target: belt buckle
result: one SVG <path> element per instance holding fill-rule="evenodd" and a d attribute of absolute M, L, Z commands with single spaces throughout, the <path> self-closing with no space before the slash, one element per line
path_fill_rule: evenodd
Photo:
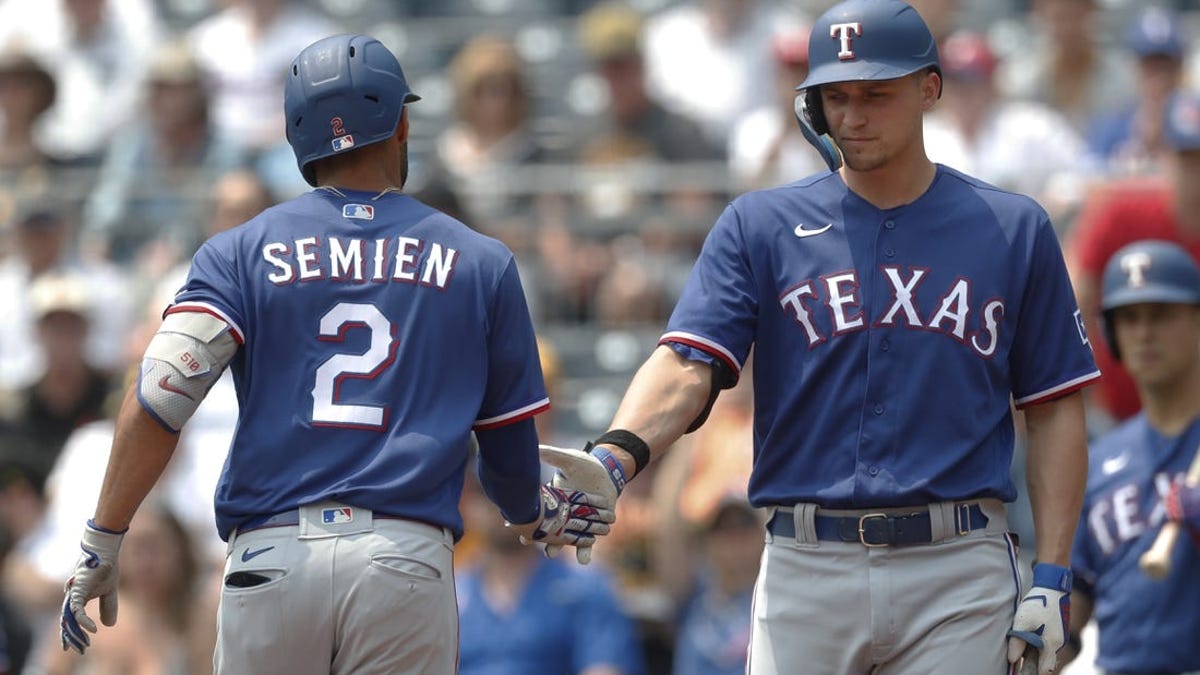
<path fill-rule="evenodd" d="M 970 504 L 957 504 L 955 510 L 956 529 L 959 536 L 965 536 L 971 532 L 971 519 Z"/>
<path fill-rule="evenodd" d="M 866 547 L 872 548 L 875 547 L 887 547 L 888 543 L 871 543 L 866 540 L 865 535 L 865 525 L 866 521 L 877 518 L 886 520 L 889 516 L 883 512 L 865 514 L 859 517 L 858 522 L 858 529 L 859 541 Z"/>

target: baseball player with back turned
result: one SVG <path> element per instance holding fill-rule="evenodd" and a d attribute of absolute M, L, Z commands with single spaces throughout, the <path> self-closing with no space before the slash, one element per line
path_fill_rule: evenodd
<path fill-rule="evenodd" d="M 530 319 L 512 254 L 502 245 L 402 193 L 407 172 L 408 104 L 416 101 L 394 56 L 379 42 L 362 34 L 321 39 L 301 52 L 290 67 L 284 101 L 288 136 L 302 173 L 315 190 L 265 211 L 241 226 L 211 238 L 195 255 L 186 284 L 170 305 L 122 407 L 99 503 L 82 536 L 83 553 L 67 585 L 61 620 L 63 647 L 84 651 L 97 627 L 84 608 L 98 596 L 101 622 L 111 626 L 117 618 L 118 549 L 130 519 L 172 455 L 178 432 L 227 365 L 232 368 L 241 414 L 216 495 L 217 528 L 229 545 L 218 622 L 216 673 L 415 673 L 442 675 L 456 670 L 458 623 L 451 564 L 453 544 L 463 531 L 458 506 L 472 429 L 479 440 L 483 488 L 523 539 L 576 545 L 580 558 L 612 519 L 612 505 L 580 492 L 542 485 L 533 415 L 548 408 Z"/>
<path fill-rule="evenodd" d="M 1169 674 L 1200 673 L 1200 613 L 1200 487 L 1184 484 L 1183 476 L 1200 450 L 1200 269 L 1186 250 L 1166 241 L 1146 240 L 1119 249 L 1108 261 L 1102 279 L 1101 316 L 1112 354 L 1123 362 L 1136 385 L 1143 405 L 1142 411 L 1093 444 L 1087 491 L 1072 558 L 1078 607 L 1071 617 L 1073 638 L 1064 655 L 1070 659 L 1078 648 L 1079 632 L 1093 616 L 1099 628 L 1097 665 L 1111 675 L 1142 673 Z M 1171 549 L 1169 572 L 1163 579 L 1151 579 L 1139 567 L 1139 559 L 1152 547 L 1165 520 L 1177 521 L 1191 537 L 1181 536 Z"/>
<path fill-rule="evenodd" d="M 1036 646 L 1040 673 L 1051 673 L 1065 637 L 1071 581 L 1069 557 L 1085 483 L 1087 455 L 1080 388 L 1098 378 L 1052 225 L 1038 204 L 928 161 L 923 145 L 922 116 L 938 99 L 942 84 L 934 38 L 915 10 L 899 0 L 850 0 L 834 6 L 816 21 L 809 44 L 811 73 L 800 86 L 801 118 L 832 166 L 845 166 L 774 189 L 745 194 L 732 202 L 711 230 L 659 346 L 635 375 L 608 431 L 592 443 L 589 454 L 625 481 L 687 431 L 701 424 L 719 389 L 730 386 L 754 346 L 754 464 L 748 488 L 752 504 L 773 509 L 756 588 L 748 672 L 753 674 L 996 675 Z M 1008 473 L 1015 438 L 1010 399 L 1025 412 L 1029 441 L 1028 481 L 1037 531 L 1037 560 L 1030 589 L 1022 600 L 1015 552 L 1002 505 L 1017 495 Z"/>

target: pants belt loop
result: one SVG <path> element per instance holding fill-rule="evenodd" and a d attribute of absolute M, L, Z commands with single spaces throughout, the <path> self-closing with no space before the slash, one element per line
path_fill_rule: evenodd
<path fill-rule="evenodd" d="M 811 503 L 798 503 L 793 508 L 792 515 L 796 533 L 795 542 L 795 547 L 819 548 L 819 541 L 817 537 L 815 525 L 815 517 L 817 506 Z"/>
<path fill-rule="evenodd" d="M 931 542 L 936 543 L 951 540 L 958 536 L 960 525 L 965 528 L 967 523 L 959 523 L 960 510 L 954 502 L 937 502 L 929 505 L 929 511 L 931 530 Z"/>
<path fill-rule="evenodd" d="M 779 510 L 778 506 L 767 506 L 767 518 L 766 522 L 768 525 L 773 522 L 775 517 L 779 514 Z M 765 544 L 772 544 L 774 541 L 774 535 L 769 526 L 764 527 L 765 535 Z"/>

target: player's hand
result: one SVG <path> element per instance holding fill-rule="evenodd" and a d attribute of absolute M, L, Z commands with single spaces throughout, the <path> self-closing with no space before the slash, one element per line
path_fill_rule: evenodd
<path fill-rule="evenodd" d="M 1170 520 L 1181 524 L 1194 531 L 1200 531 L 1200 485 L 1188 485 L 1179 481 L 1175 481 L 1164 500 L 1167 515 Z"/>
<path fill-rule="evenodd" d="M 1063 647 L 1068 630 L 1070 612 L 1069 605 L 1072 574 L 1068 568 L 1040 562 L 1034 567 L 1032 588 L 1027 592 L 1017 609 L 1012 628 L 1009 632 L 1007 659 L 1011 663 L 1016 663 L 1029 645 L 1038 651 L 1038 675 L 1049 675 L 1057 666 L 1058 652 Z"/>
<path fill-rule="evenodd" d="M 542 461 L 557 468 L 552 485 L 564 489 L 584 491 L 606 501 L 613 508 L 627 481 L 626 475 L 619 461 L 604 447 L 594 447 L 590 445 L 583 451 L 546 445 L 538 446 Z M 576 546 L 576 558 L 582 564 L 590 563 L 593 541 Z M 546 554 L 551 557 L 557 556 L 561 545 L 547 545 Z"/>
<path fill-rule="evenodd" d="M 89 520 L 81 540 L 82 553 L 73 574 L 66 582 L 61 619 L 61 637 L 63 650 L 73 649 L 82 654 L 91 643 L 87 632 L 96 633 L 98 629 L 94 621 L 85 613 L 86 604 L 93 598 L 100 598 L 100 619 L 105 626 L 113 626 L 117 619 L 118 604 L 117 599 L 118 574 L 117 557 L 124 533 L 105 530 Z"/>
<path fill-rule="evenodd" d="M 539 496 L 540 510 L 538 516 L 532 522 L 519 525 L 506 524 L 517 531 L 523 544 L 542 543 L 547 544 L 547 555 L 553 556 L 565 545 L 589 549 L 597 536 L 608 533 L 611 523 L 615 521 L 614 504 L 606 498 L 579 490 L 566 489 L 547 484 L 540 487 Z"/>

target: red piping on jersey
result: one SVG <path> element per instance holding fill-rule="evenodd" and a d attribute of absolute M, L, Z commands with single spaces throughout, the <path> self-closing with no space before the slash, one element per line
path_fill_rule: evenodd
<path fill-rule="evenodd" d="M 658 344 L 662 345 L 670 343 L 677 343 L 698 349 L 714 357 L 719 359 L 729 367 L 733 373 L 740 375 L 741 368 L 733 361 L 719 351 L 697 341 L 674 336 L 661 338 Z"/>
<path fill-rule="evenodd" d="M 244 344 L 244 339 L 240 332 L 222 315 L 210 308 L 194 303 L 183 303 L 170 307 L 163 312 L 164 317 L 171 314 L 183 312 L 196 312 L 205 313 L 219 319 L 227 325 L 230 332 L 238 344 Z"/>
<path fill-rule="evenodd" d="M 1022 410 L 1030 406 L 1048 402 L 1071 394 L 1095 382 L 1101 376 L 1098 370 L 1089 377 L 1087 377 L 1071 386 L 1061 390 L 1051 392 L 1043 396 L 1014 405 L 1018 410 Z"/>
<path fill-rule="evenodd" d="M 546 411 L 552 406 L 548 401 L 542 405 L 534 408 L 516 416 L 484 424 L 477 424 L 472 427 L 473 431 L 489 430 L 509 425 L 529 418 Z"/>

